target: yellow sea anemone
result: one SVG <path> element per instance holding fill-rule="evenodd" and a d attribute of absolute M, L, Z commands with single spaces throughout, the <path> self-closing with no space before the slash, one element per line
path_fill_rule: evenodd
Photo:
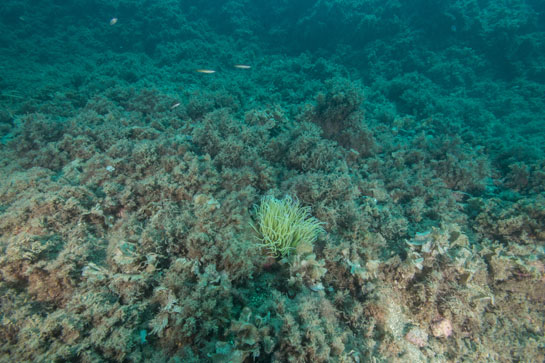
<path fill-rule="evenodd" d="M 311 245 L 317 238 L 319 234 L 325 232 L 322 226 L 322 222 L 310 215 L 310 207 L 301 207 L 299 201 L 288 196 L 280 200 L 272 196 L 263 197 L 259 206 L 255 206 L 254 210 L 256 214 L 257 226 L 253 226 L 259 236 L 262 246 L 266 248 L 276 257 L 282 256 L 286 256 L 293 252 L 299 244 L 303 243 Z"/>

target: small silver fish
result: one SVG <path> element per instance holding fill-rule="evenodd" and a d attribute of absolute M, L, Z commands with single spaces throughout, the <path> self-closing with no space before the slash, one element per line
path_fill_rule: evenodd
<path fill-rule="evenodd" d="M 197 69 L 196 72 L 200 73 L 211 74 L 216 72 L 215 70 L 207 69 Z"/>

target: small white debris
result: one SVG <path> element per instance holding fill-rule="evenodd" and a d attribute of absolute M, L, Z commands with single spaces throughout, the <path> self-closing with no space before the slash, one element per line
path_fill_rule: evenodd
<path fill-rule="evenodd" d="M 317 283 L 309 286 L 309 287 L 312 291 L 316 292 L 323 291 L 324 289 L 324 287 L 322 283 L 320 282 Z"/>
<path fill-rule="evenodd" d="M 450 320 L 444 318 L 440 318 L 439 320 L 434 321 L 431 325 L 432 334 L 436 337 L 441 338 L 447 338 L 452 335 L 453 329 L 452 322 L 451 324 Z"/>

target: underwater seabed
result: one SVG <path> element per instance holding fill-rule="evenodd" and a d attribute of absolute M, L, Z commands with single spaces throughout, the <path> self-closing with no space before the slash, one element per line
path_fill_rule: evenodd
<path fill-rule="evenodd" d="M 117 1 L 87 0 L 42 4 L 14 0 L 0 4 L 0 361 L 35 362 L 478 362 L 545 361 L 545 133 L 545 47 L 545 10 L 539 1 L 454 1 L 447 3 L 360 1 L 279 2 L 205 1 L 200 5 L 187 1 Z"/>

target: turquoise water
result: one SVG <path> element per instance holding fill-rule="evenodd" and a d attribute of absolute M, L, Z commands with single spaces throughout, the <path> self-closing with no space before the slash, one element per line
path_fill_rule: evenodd
<path fill-rule="evenodd" d="M 105 1 L 99 0 L 39 2 L 7 0 L 0 7 L 0 361 L 35 362 L 379 362 L 545 361 L 545 145 L 545 3 L 530 0 L 388 1 L 365 0 L 281 1 Z M 293 211 L 275 210 L 270 201 L 291 200 Z"/>

